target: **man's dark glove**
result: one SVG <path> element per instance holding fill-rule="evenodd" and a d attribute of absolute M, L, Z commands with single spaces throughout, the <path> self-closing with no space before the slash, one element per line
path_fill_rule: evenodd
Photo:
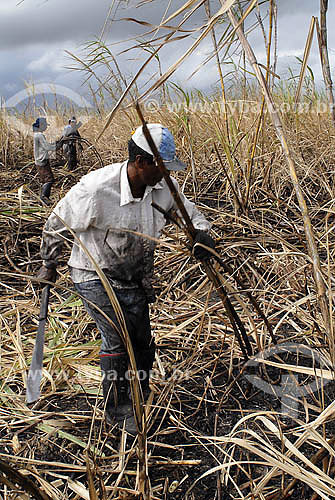
<path fill-rule="evenodd" d="M 63 139 L 62 138 L 56 141 L 56 150 L 57 150 L 61 149 L 64 143 Z"/>
<path fill-rule="evenodd" d="M 207 232 L 203 230 L 197 230 L 194 240 L 193 247 L 193 253 L 195 257 L 199 260 L 208 260 L 212 254 L 206 249 L 198 244 L 204 245 L 210 248 L 215 249 L 215 242 L 211 236 Z"/>
<path fill-rule="evenodd" d="M 141 282 L 142 286 L 147 298 L 147 302 L 150 303 L 154 303 L 156 300 L 156 294 L 151 281 L 149 278 L 143 278 Z"/>
<path fill-rule="evenodd" d="M 52 267 L 49 268 L 43 265 L 39 270 L 36 276 L 39 280 L 46 280 L 55 283 L 57 277 L 58 272 L 57 274 L 56 268 Z M 44 284 L 42 281 L 38 283 L 39 286 L 44 287 L 45 283 Z"/>

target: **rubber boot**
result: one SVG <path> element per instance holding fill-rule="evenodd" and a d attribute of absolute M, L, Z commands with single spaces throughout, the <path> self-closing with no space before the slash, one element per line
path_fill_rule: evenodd
<path fill-rule="evenodd" d="M 143 350 L 135 352 L 135 356 L 137 368 L 139 375 L 144 401 L 148 399 L 150 392 L 150 385 L 149 387 L 150 379 L 150 372 L 151 372 L 155 356 L 155 347 L 151 347 L 150 349 Z"/>
<path fill-rule="evenodd" d="M 53 182 L 47 182 L 42 185 L 41 191 L 40 198 L 42 202 L 48 205 L 52 204 L 51 203 L 50 197 L 51 189 Z"/>
<path fill-rule="evenodd" d="M 128 368 L 127 356 L 124 354 L 115 354 L 113 355 L 102 355 L 100 359 L 100 364 L 103 376 L 102 386 L 105 405 L 106 419 L 107 423 L 112 424 L 114 420 L 122 430 L 125 421 L 125 428 L 128 433 L 135 435 L 138 431 L 135 423 L 133 409 L 131 400 L 129 396 L 129 384 L 126 376 Z"/>

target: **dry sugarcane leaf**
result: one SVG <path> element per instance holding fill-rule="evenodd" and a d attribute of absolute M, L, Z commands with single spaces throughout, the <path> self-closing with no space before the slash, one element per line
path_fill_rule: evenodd
<path fill-rule="evenodd" d="M 297 106 L 298 100 L 299 102 L 302 87 L 305 74 L 307 66 L 308 58 L 309 56 L 312 43 L 313 34 L 314 34 L 315 23 L 316 17 L 312 16 L 311 22 L 308 35 L 306 42 L 303 58 L 303 59 L 300 72 L 298 85 L 297 87 L 295 99 L 295 106 Z"/>
<path fill-rule="evenodd" d="M 91 500 L 89 491 L 82 483 L 77 480 L 75 481 L 69 478 L 68 479 L 67 483 L 69 487 L 69 488 L 77 494 L 81 498 L 85 500 Z"/>

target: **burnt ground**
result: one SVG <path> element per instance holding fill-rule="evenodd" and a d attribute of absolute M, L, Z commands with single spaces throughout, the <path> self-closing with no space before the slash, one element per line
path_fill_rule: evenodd
<path fill-rule="evenodd" d="M 148 435 L 148 449 L 151 455 L 149 470 L 149 475 L 152 488 L 157 488 L 155 498 L 174 499 L 194 498 L 206 500 L 239 498 L 230 483 L 226 489 L 220 482 L 218 473 L 213 473 L 200 480 L 200 476 L 224 461 L 224 455 L 207 442 L 206 436 L 227 436 L 241 417 L 257 411 L 280 411 L 280 400 L 255 390 L 247 381 L 241 379 L 232 386 L 228 399 L 224 398 L 221 409 L 217 403 L 205 403 L 197 408 L 195 396 L 202 397 L 204 389 L 200 384 L 185 384 L 185 388 L 193 396 L 173 401 L 169 413 L 176 416 L 182 411 L 184 428 L 180 429 L 165 419 L 162 426 L 159 415 Z M 11 446 L 2 443 L 11 443 L 17 435 L 20 441 L 34 450 L 34 459 L 42 462 L 35 468 L 41 476 L 52 483 L 58 474 L 87 485 L 87 472 L 66 470 L 64 464 L 83 466 L 83 449 L 74 443 L 70 443 L 66 437 L 52 436 L 47 439 L 37 430 L 35 425 L 30 426 L 11 425 L 0 433 L 0 452 L 8 454 L 11 450 Z M 67 415 L 77 423 L 71 427 L 71 434 L 86 442 L 91 429 L 95 400 L 84 393 L 66 396 L 61 394 L 45 399 L 40 409 L 48 419 L 57 418 Z M 96 480 L 100 476 L 106 488 L 112 487 L 120 472 L 111 473 L 110 459 L 114 464 L 120 445 L 120 432 L 106 427 L 103 419 L 97 418 L 93 427 L 93 435 L 98 436 L 101 432 L 101 439 L 104 443 L 99 450 L 107 456 L 103 458 L 95 457 Z M 238 450 L 231 456 L 238 460 L 251 460 L 247 472 L 233 467 L 231 472 L 237 484 L 242 485 L 246 483 L 252 478 L 258 478 L 267 471 L 268 467 L 259 463 L 252 465 L 253 460 L 258 461 L 255 455 Z M 228 374 L 221 369 L 213 378 L 211 392 L 215 391 L 215 396 L 209 395 L 211 400 L 218 399 L 226 393 Z M 137 462 L 134 452 L 128 462 L 121 486 L 130 489 L 134 488 L 134 474 Z M 288 497 L 292 499 L 311 498 L 313 492 L 299 482 Z M 288 436 L 295 425 L 288 416 L 279 418 L 283 432 Z M 334 400 L 335 392 L 334 387 L 328 387 L 325 404 L 329 404 Z M 311 457 L 317 451 L 310 447 L 303 447 L 304 454 Z M 327 426 L 326 437 L 331 438 L 334 434 L 334 424 Z M 182 484 L 170 494 L 168 489 L 175 480 Z M 76 498 L 70 490 L 64 488 L 64 498 Z M 272 483 L 272 487 L 280 487 L 280 478 Z M 194 435 L 207 446 L 202 446 L 194 440 Z M 63 467 L 50 466 L 50 462 L 63 464 Z M 22 455 L 26 456 L 25 445 L 19 450 Z M 186 497 L 187 490 L 197 481 Z M 271 375 L 278 379 L 279 371 Z M 159 424 L 160 432 L 154 435 Z M 135 498 L 131 495 L 123 498 Z M 235 375 L 240 374 L 237 368 Z M 256 424 L 253 430 L 258 431 Z M 127 450 L 132 446 L 129 442 Z"/>
<path fill-rule="evenodd" d="M 258 376 L 275 387 L 280 387 L 284 370 L 272 367 L 260 371 L 259 367 L 250 367 L 241 375 L 243 364 L 240 358 L 234 359 L 231 366 L 224 354 L 230 347 L 219 342 L 211 344 L 213 358 L 221 353 L 214 363 L 205 364 L 191 379 L 182 381 L 182 390 L 172 392 L 167 413 L 161 409 L 148 433 L 149 475 L 155 498 L 180 500 L 184 498 L 205 500 L 241 498 L 230 480 L 225 488 L 220 479 L 220 473 L 215 472 L 199 480 L 203 474 L 227 460 L 226 453 L 233 459 L 250 461 L 250 465 L 231 466 L 230 476 L 246 495 L 251 490 L 247 483 L 263 476 L 268 469 L 256 456 L 237 447 L 214 447 L 208 436 L 228 436 L 242 417 L 259 411 L 281 412 L 281 401 L 277 396 L 265 393 L 249 383 L 244 375 L 248 373 Z M 36 473 L 52 484 L 58 480 L 57 486 L 65 499 L 80 498 L 68 487 L 66 478 L 88 485 L 83 447 L 74 441 L 69 441 L 65 433 L 47 434 L 37 428 L 38 424 L 56 419 L 71 420 L 70 433 L 87 444 L 89 434 L 100 444 L 100 452 L 106 456 L 97 455 L 94 460 L 96 488 L 106 488 L 109 495 L 119 473 L 112 470 L 119 460 L 120 433 L 114 429 L 106 428 L 101 412 L 94 411 L 96 397 L 81 391 L 59 391 L 43 399 L 36 410 L 41 417 L 39 421 L 21 423 L 14 410 L 13 418 L 7 418 L 11 405 L 4 405 L 6 425 L 1 425 L 0 438 L 0 458 L 11 456 L 10 462 L 16 469 L 22 469 L 25 462 L 17 459 L 21 457 L 28 459 L 24 469 L 31 471 L 30 477 L 37 483 Z M 39 187 L 34 166 L 30 163 L 19 162 L 9 170 L 1 172 L 3 194 L 16 189 L 24 183 L 37 195 Z M 334 400 L 335 386 L 331 383 L 311 395 L 304 395 L 304 402 L 309 405 L 309 422 L 319 415 L 322 409 Z M 40 220 L 22 228 L 30 237 L 30 260 L 24 269 L 28 274 L 38 270 L 38 241 L 44 218 L 43 214 Z M 11 252 L 10 244 L 16 236 L 16 223 L 9 220 L 5 237 L 1 244 L 6 243 L 1 259 L 2 264 L 10 273 L 18 270 L 19 260 L 16 253 Z M 135 498 L 128 492 L 135 488 L 136 452 L 127 453 L 126 471 L 122 479 L 118 498 Z M 81 169 L 71 174 L 61 167 L 57 172 L 57 180 L 53 190 L 64 193 L 84 173 Z M 272 419 L 288 437 L 295 425 L 290 417 L 278 415 Z M 312 497 L 312 491 L 298 482 L 289 496 L 292 500 Z M 281 355 L 276 353 L 267 360 L 290 362 L 293 366 L 296 362 L 295 353 Z M 292 478 L 279 476 L 272 481 L 269 494 L 279 488 L 283 478 L 285 487 Z M 26 286 L 9 275 L 5 283 L 22 292 Z M 317 361 L 299 356 L 299 364 L 305 366 L 317 366 Z M 330 438 L 334 433 L 333 421 L 324 426 L 325 437 Z M 257 422 L 249 423 L 249 428 L 260 434 L 265 432 Z M 302 450 L 309 458 L 317 451 L 310 446 L 305 446 Z M 155 386 L 156 391 L 154 405 L 164 386 L 158 382 Z M 14 394 L 23 390 L 14 382 L 8 386 Z M 314 377 L 303 376 L 298 382 L 303 385 L 310 383 Z M 300 403 L 298 417 L 305 421 L 305 407 Z M 268 437 L 280 451 L 281 442 L 269 434 Z M 7 496 L 3 487 L 0 498 L 21 498 Z M 25 248 L 23 244 L 19 248 L 20 256 L 24 256 Z M 39 463 L 32 464 L 28 461 L 32 455 Z M 91 330 L 86 328 L 84 340 L 90 336 Z M 295 337 L 294 342 L 304 342 L 303 338 Z M 5 297 L 8 290 L 3 288 L 1 295 Z M 177 487 L 173 491 L 173 481 L 177 481 Z M 65 463 L 76 467 L 65 468 Z"/>

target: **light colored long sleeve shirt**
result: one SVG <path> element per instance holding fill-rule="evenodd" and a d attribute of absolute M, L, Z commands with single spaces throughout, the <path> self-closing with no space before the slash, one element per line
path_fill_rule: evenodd
<path fill-rule="evenodd" d="M 42 132 L 34 132 L 34 156 L 36 165 L 43 166 L 49 158 L 49 151 L 56 151 L 56 143 L 49 143 Z"/>
<path fill-rule="evenodd" d="M 136 286 L 143 281 L 150 281 L 153 270 L 153 263 L 155 243 L 147 238 L 134 234 L 136 232 L 156 238 L 159 238 L 166 221 L 164 216 L 150 205 L 153 201 L 167 211 L 176 208 L 174 200 L 164 179 L 153 187 L 147 186 L 143 198 L 133 199 L 127 175 L 127 161 L 121 163 L 113 164 L 85 175 L 66 195 L 57 205 L 48 219 L 43 230 L 41 246 L 41 256 L 47 266 L 57 265 L 61 252 L 62 243 L 67 230 L 61 219 L 75 232 L 80 241 L 84 244 L 100 267 L 118 284 L 126 288 Z M 75 241 L 72 248 L 69 264 L 73 281 L 78 282 L 97 279 L 94 266 L 81 246 Z M 196 229 L 210 230 L 210 224 L 193 203 L 181 193 L 179 194 Z M 173 182 L 178 190 L 178 182 L 172 178 Z"/>
<path fill-rule="evenodd" d="M 80 135 L 78 129 L 79 128 L 81 127 L 82 123 L 80 122 L 77 124 L 73 125 L 69 124 L 65 126 L 64 125 L 63 135 L 66 137 L 72 135 L 70 134 L 75 134 Z"/>

